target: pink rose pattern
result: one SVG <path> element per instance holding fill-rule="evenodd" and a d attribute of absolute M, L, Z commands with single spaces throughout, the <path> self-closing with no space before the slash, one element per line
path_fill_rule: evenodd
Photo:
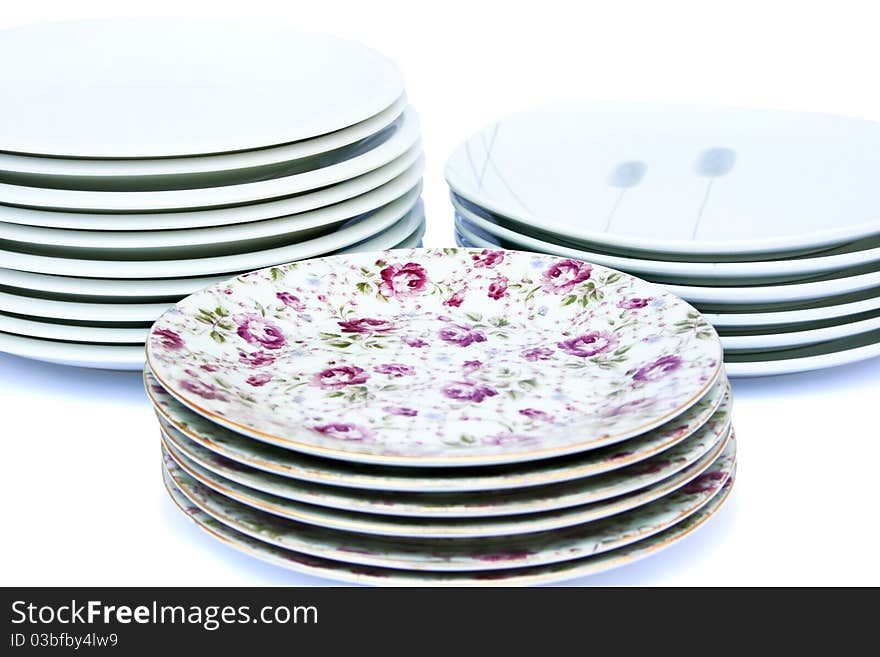
<path fill-rule="evenodd" d="M 210 412 L 233 415 L 230 404 L 246 404 L 257 417 L 268 407 L 284 410 L 272 426 L 312 427 L 317 436 L 355 442 L 384 442 L 386 430 L 371 432 L 380 415 L 388 426 L 415 416 L 439 430 L 424 441 L 426 453 L 458 442 L 474 451 L 514 451 L 524 439 L 545 443 L 569 438 L 563 428 L 584 426 L 580 418 L 591 417 L 611 434 L 615 427 L 644 424 L 639 418 L 668 412 L 711 384 L 720 362 L 716 339 L 695 336 L 692 326 L 668 339 L 693 309 L 622 274 L 575 260 L 483 249 L 389 252 L 380 260 L 346 256 L 355 265 L 330 267 L 321 259 L 273 268 L 274 274 L 256 272 L 198 294 L 161 318 L 152 331 L 148 347 L 154 366 L 173 370 L 181 366 L 181 351 L 202 376 L 172 374 L 168 379 L 191 396 L 207 401 Z M 612 375 L 622 383 L 615 396 L 584 397 L 584 389 Z M 267 293 L 260 304 L 251 304 L 246 295 Z M 408 423 L 397 429 L 422 438 Z M 645 334 L 661 335 L 661 340 L 642 341 Z M 539 427 L 549 423 L 560 429 L 549 433 Z M 639 311 L 621 320 L 620 310 Z M 471 422 L 478 435 L 469 435 Z"/>

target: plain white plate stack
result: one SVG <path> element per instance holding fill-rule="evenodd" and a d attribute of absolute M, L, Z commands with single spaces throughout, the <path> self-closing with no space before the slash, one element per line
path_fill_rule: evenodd
<path fill-rule="evenodd" d="M 456 212 L 457 241 L 462 245 L 529 250 L 594 262 L 634 274 L 661 285 L 695 305 L 716 326 L 723 343 L 729 376 L 773 375 L 829 367 L 880 355 L 880 152 L 880 123 L 835 116 L 758 110 L 639 104 L 566 104 L 515 114 L 475 134 L 452 155 L 445 170 Z"/>
<path fill-rule="evenodd" d="M 0 37 L 0 60 L 12 64 L 0 70 L 0 350 L 45 361 L 117 369 L 141 369 L 148 327 L 170 304 L 212 283 L 252 269 L 339 252 L 416 246 L 424 230 L 420 198 L 423 163 L 418 118 L 406 99 L 402 78 L 392 62 L 364 46 L 327 36 L 262 25 L 231 24 L 181 19 L 112 19 L 38 25 L 5 30 Z"/>

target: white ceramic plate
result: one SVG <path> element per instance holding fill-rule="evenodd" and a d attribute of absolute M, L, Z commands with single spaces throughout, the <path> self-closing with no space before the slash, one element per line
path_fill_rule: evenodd
<path fill-rule="evenodd" d="M 127 158 L 183 156 L 261 148 L 310 138 L 356 124 L 389 107 L 403 92 L 402 80 L 395 66 L 381 55 L 361 45 L 324 35 L 299 32 L 277 26 L 216 22 L 185 18 L 137 18 L 127 19 L 96 19 L 28 26 L 4 30 L 0 39 L 0 60 L 15 63 L 0 72 L 0 141 L 6 151 L 74 157 Z"/>
<path fill-rule="evenodd" d="M 0 332 L 29 337 L 74 342 L 134 344 L 144 344 L 149 331 L 149 325 L 139 328 L 123 328 L 82 325 L 20 318 L 0 313 Z"/>
<path fill-rule="evenodd" d="M 93 278 L 156 278 L 189 277 L 246 271 L 279 263 L 309 258 L 344 248 L 378 234 L 414 210 L 418 201 L 418 190 L 414 190 L 364 218 L 360 218 L 331 233 L 301 243 L 246 253 L 202 258 L 152 261 L 80 259 L 34 255 L 0 249 L 0 267 L 49 274 Z"/>
<path fill-rule="evenodd" d="M 730 377 L 747 377 L 768 376 L 802 372 L 848 364 L 880 356 L 880 331 L 872 331 L 861 335 L 837 339 L 813 345 L 766 351 L 741 353 L 730 351 L 725 354 L 725 369 Z"/>
<path fill-rule="evenodd" d="M 645 104 L 598 104 L 574 103 L 535 109 L 509 116 L 476 134 L 454 153 L 446 166 L 447 181 L 457 194 L 503 217 L 571 239 L 656 252 L 695 253 L 769 252 L 841 243 L 880 233 L 880 197 L 864 192 L 880 185 L 880 123 L 829 115 L 746 109 Z"/>
<path fill-rule="evenodd" d="M 866 317 L 813 328 L 808 324 L 795 330 L 790 327 L 785 327 L 789 330 L 777 330 L 772 332 L 758 329 L 750 330 L 746 327 L 740 327 L 731 331 L 737 334 L 726 333 L 720 336 L 725 350 L 757 350 L 776 349 L 811 344 L 849 337 L 880 329 L 880 315 L 875 312 Z"/>
<path fill-rule="evenodd" d="M 848 275 L 825 275 L 812 278 L 807 282 L 773 285 L 714 287 L 657 283 L 660 287 L 692 303 L 768 303 L 815 299 L 871 289 L 880 286 L 880 265 L 874 265 L 878 270 Z M 462 244 L 480 247 L 499 248 L 497 244 L 478 235 L 461 222 L 457 222 L 456 229 L 463 240 Z M 862 272 L 861 268 L 851 271 Z"/>
<path fill-rule="evenodd" d="M 581 259 L 643 276 L 663 277 L 667 280 L 674 278 L 730 279 L 787 278 L 830 272 L 841 269 L 880 261 L 880 240 L 870 239 L 826 252 L 819 256 L 749 262 L 695 262 L 654 260 L 611 255 L 590 250 L 565 246 L 542 240 L 501 226 L 469 207 L 453 194 L 452 201 L 458 217 L 469 224 L 522 249 Z"/>
<path fill-rule="evenodd" d="M 35 360 L 73 366 L 117 370 L 139 370 L 143 368 L 145 356 L 143 346 L 95 344 L 54 341 L 0 333 L 0 351 Z"/>
<path fill-rule="evenodd" d="M 646 432 L 689 409 L 711 388 L 719 373 L 721 346 L 713 329 L 688 305 L 637 278 L 585 263 L 520 252 L 485 252 L 457 249 L 426 249 L 315 259 L 253 272 L 197 293 L 174 306 L 154 325 L 148 345 L 151 370 L 161 385 L 189 408 L 227 427 L 266 442 L 312 454 L 365 463 L 414 466 L 488 465 L 541 459 L 601 447 Z M 432 422 L 432 432 L 423 432 L 424 418 Z"/>
<path fill-rule="evenodd" d="M 106 297 L 114 300 L 121 299 L 142 301 L 180 298 L 209 285 L 219 282 L 241 272 L 232 272 L 211 277 L 154 279 L 111 279 L 85 278 L 44 274 L 7 269 L 0 269 L 0 285 L 25 290 L 30 290 L 38 295 L 49 294 L 76 297 Z"/>
<path fill-rule="evenodd" d="M 368 173 L 320 190 L 285 198 L 244 205 L 201 210 L 143 213 L 91 213 L 44 210 L 0 205 L 0 222 L 54 228 L 108 231 L 173 230 L 254 222 L 297 214 L 338 203 L 376 189 L 385 184 L 393 184 L 394 179 L 403 175 L 422 158 L 421 147 L 415 147 L 393 161 Z"/>
<path fill-rule="evenodd" d="M 0 175 L 7 172 L 24 175 L 103 178 L 169 176 L 226 171 L 237 171 L 309 158 L 351 145 L 368 138 L 388 127 L 400 116 L 407 104 L 406 95 L 401 95 L 392 105 L 364 121 L 319 137 L 261 149 L 192 157 L 124 159 L 102 159 L 43 157 L 0 152 Z"/>
<path fill-rule="evenodd" d="M 656 553 L 682 539 L 704 524 L 718 510 L 728 497 L 733 485 L 734 475 L 729 478 L 720 492 L 711 498 L 701 509 L 665 531 L 621 548 L 582 558 L 544 566 L 497 570 L 491 573 L 418 572 L 407 570 L 370 567 L 316 557 L 274 546 L 237 531 L 208 515 L 184 496 L 165 473 L 166 488 L 174 504 L 203 530 L 240 552 L 274 565 L 311 575 L 360 584 L 395 586 L 485 586 L 545 584 L 604 571 L 636 561 Z"/>
<path fill-rule="evenodd" d="M 327 231 L 349 219 L 374 211 L 411 191 L 419 185 L 424 168 L 424 159 L 420 158 L 412 167 L 389 183 L 367 193 L 339 203 L 302 213 L 266 220 L 222 226 L 169 230 L 127 231 L 105 231 L 47 228 L 5 223 L 0 223 L 0 240 L 8 240 L 24 244 L 62 248 L 114 250 L 135 252 L 166 248 L 218 246 L 270 239 L 282 242 L 302 241 L 321 231 Z"/>
<path fill-rule="evenodd" d="M 253 182 L 203 188 L 156 191 L 83 191 L 20 186 L 0 183 L 0 201 L 5 204 L 47 209 L 95 210 L 114 212 L 172 210 L 238 205 L 275 199 L 322 188 L 359 176 L 387 164 L 413 148 L 419 142 L 419 125 L 415 111 L 408 107 L 397 125 L 381 143 L 369 145 L 364 151 L 350 158 L 315 170 Z"/>

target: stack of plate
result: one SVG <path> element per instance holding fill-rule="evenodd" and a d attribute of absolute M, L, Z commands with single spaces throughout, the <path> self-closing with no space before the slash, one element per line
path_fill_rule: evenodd
<path fill-rule="evenodd" d="M 0 39 L 0 60 L 16 63 L 0 71 L 0 350 L 43 360 L 106 368 L 141 368 L 148 327 L 172 303 L 211 283 L 257 268 L 345 250 L 371 250 L 418 245 L 422 229 L 420 194 L 423 165 L 417 117 L 406 99 L 400 74 L 390 61 L 363 46 L 329 37 L 272 27 L 162 18 L 62 23 L 6 30 Z"/>
<path fill-rule="evenodd" d="M 539 109 L 509 117 L 470 138 L 449 160 L 446 173 L 457 215 L 459 244 L 530 250 L 591 261 L 642 276 L 695 304 L 719 330 L 730 376 L 770 375 L 844 364 L 880 354 L 880 194 L 880 123 L 830 116 L 766 111 L 644 105 L 606 105 L 576 104 Z"/>
<path fill-rule="evenodd" d="M 206 289 L 178 303 L 157 321 L 147 342 L 146 386 L 161 424 L 166 487 L 181 510 L 205 530 L 249 555 L 299 571 L 361 583 L 458 585 L 541 583 L 597 572 L 647 556 L 684 537 L 707 520 L 728 497 L 735 467 L 735 443 L 730 422 L 731 400 L 716 333 L 692 307 L 655 286 L 628 275 L 575 260 L 508 251 L 437 249 L 334 256 L 254 272 Z"/>

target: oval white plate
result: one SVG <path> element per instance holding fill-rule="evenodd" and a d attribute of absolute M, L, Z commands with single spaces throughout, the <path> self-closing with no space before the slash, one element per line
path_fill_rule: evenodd
<path fill-rule="evenodd" d="M 185 277 L 247 271 L 279 263 L 309 258 L 344 248 L 375 235 L 399 220 L 414 208 L 418 200 L 418 192 L 414 190 L 370 215 L 355 221 L 329 234 L 297 244 L 239 254 L 192 259 L 145 261 L 93 260 L 39 256 L 0 249 L 0 267 L 41 273 L 92 278 L 156 278 Z"/>
<path fill-rule="evenodd" d="M 202 208 L 250 203 L 283 197 L 321 188 L 359 176 L 389 163 L 416 145 L 419 140 L 419 124 L 414 110 L 408 108 L 391 134 L 381 143 L 349 159 L 315 170 L 256 182 L 196 189 L 129 192 L 67 190 L 0 184 L 0 203 L 39 208 L 83 210 L 98 210 L 116 212 Z"/>
<path fill-rule="evenodd" d="M 420 158 L 416 163 L 400 176 L 380 187 L 367 193 L 339 203 L 303 213 L 255 222 L 190 229 L 135 231 L 102 231 L 48 228 L 5 223 L 0 223 L 0 239 L 41 246 L 111 250 L 112 249 L 137 251 L 176 247 L 194 247 L 232 243 L 269 238 L 278 238 L 290 243 L 298 232 L 309 234 L 320 229 L 326 230 L 347 220 L 372 211 L 395 200 L 418 186 L 424 169 L 424 158 Z"/>
<path fill-rule="evenodd" d="M 770 260 L 750 262 L 694 262 L 653 260 L 611 255 L 579 248 L 573 248 L 548 242 L 501 226 L 467 207 L 453 193 L 452 200 L 457 216 L 476 227 L 500 239 L 511 242 L 518 248 L 585 260 L 640 275 L 690 278 L 728 278 L 787 277 L 823 273 L 873 262 L 880 261 L 880 246 L 859 249 L 857 244 L 845 247 L 839 251 L 824 252 L 820 255 L 782 260 Z M 877 240 L 868 240 L 868 244 L 876 244 Z"/>
<path fill-rule="evenodd" d="M 42 157 L 0 152 L 0 171 L 34 175 L 103 178 L 116 178 L 124 176 L 162 176 L 240 170 L 293 161 L 322 154 L 356 143 L 373 135 L 388 127 L 400 116 L 407 104 L 406 96 L 402 95 L 387 108 L 366 120 L 346 128 L 314 138 L 266 148 L 213 155 L 149 159 L 101 159 Z"/>
<path fill-rule="evenodd" d="M 661 283 L 655 283 L 670 292 L 692 303 L 767 303 L 814 299 L 860 291 L 880 286 L 880 270 L 835 278 L 831 276 L 820 276 L 810 282 L 774 285 L 731 287 L 715 287 L 676 285 Z M 498 248 L 498 245 L 477 235 L 460 222 L 456 222 L 456 229 L 463 240 L 463 244 L 481 247 Z"/>
<path fill-rule="evenodd" d="M 149 332 L 149 325 L 142 328 L 123 328 L 88 326 L 48 322 L 35 319 L 26 319 L 0 314 L 0 332 L 9 333 L 21 336 L 73 342 L 106 343 L 143 344 Z"/>
<path fill-rule="evenodd" d="M 421 148 L 416 146 L 388 164 L 365 174 L 310 193 L 279 199 L 244 205 L 202 210 L 144 213 L 88 213 L 45 210 L 0 205 L 0 221 L 8 223 L 55 228 L 108 231 L 173 230 L 254 222 L 303 213 L 347 200 L 376 189 L 402 175 L 422 158 Z"/>
<path fill-rule="evenodd" d="M 770 333 L 764 332 L 752 332 L 739 335 L 720 335 L 725 350 L 738 349 L 742 350 L 773 349 L 813 344 L 826 341 L 855 336 L 867 332 L 880 329 L 880 316 L 876 316 L 819 328 L 808 328 L 809 324 L 801 330 L 791 330 L 783 332 Z"/>
<path fill-rule="evenodd" d="M 144 346 L 113 345 L 64 342 L 58 342 L 15 335 L 0 332 L 0 351 L 31 359 L 65 365 L 100 369 L 123 370 L 141 370 L 145 364 Z"/>
<path fill-rule="evenodd" d="M 732 108 L 660 105 L 572 103 L 529 110 L 505 118 L 472 137 L 451 156 L 446 169 L 447 180 L 457 194 L 501 216 L 570 239 L 657 252 L 692 253 L 728 253 L 781 251 L 846 242 L 880 233 L 880 198 L 864 192 L 880 185 L 880 123 L 829 115 Z"/>
<path fill-rule="evenodd" d="M 191 18 L 92 19 L 5 29 L 0 37 L 0 60 L 17 64 L 3 67 L 0 77 L 0 141 L 6 151 L 74 157 L 123 158 L 185 156 L 259 148 L 307 139 L 356 124 L 382 111 L 404 92 L 401 76 L 391 61 L 364 46 L 325 35 L 295 31 L 285 27 L 199 20 Z"/>
<path fill-rule="evenodd" d="M 725 369 L 730 377 L 747 377 L 768 376 L 802 372 L 848 364 L 880 356 L 880 332 L 874 331 L 862 335 L 834 340 L 823 343 L 780 350 L 739 354 L 732 352 L 725 354 Z"/>

